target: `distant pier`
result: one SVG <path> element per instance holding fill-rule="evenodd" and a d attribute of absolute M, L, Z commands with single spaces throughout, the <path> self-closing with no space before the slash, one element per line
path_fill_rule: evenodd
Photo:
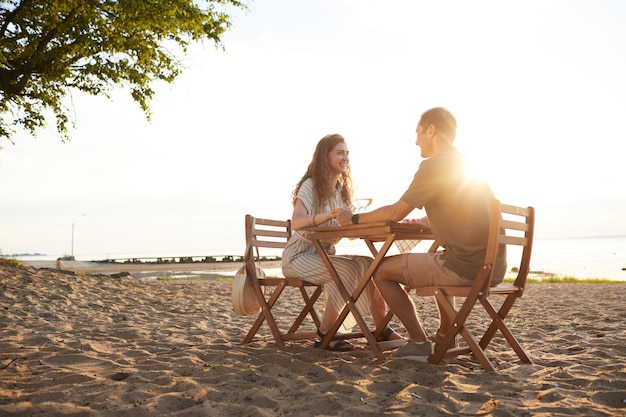
<path fill-rule="evenodd" d="M 183 256 L 161 257 L 142 257 L 120 258 L 115 258 L 100 260 L 93 260 L 93 262 L 104 264 L 155 264 L 159 265 L 164 264 L 204 264 L 227 263 L 239 263 L 243 262 L 243 257 L 236 255 L 223 255 L 221 256 Z M 260 261 L 278 261 L 282 258 L 278 256 L 271 256 L 269 257 L 261 257 Z"/>

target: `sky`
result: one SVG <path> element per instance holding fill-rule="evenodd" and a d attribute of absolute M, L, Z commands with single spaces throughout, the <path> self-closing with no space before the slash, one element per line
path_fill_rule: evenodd
<path fill-rule="evenodd" d="M 422 159 L 415 143 L 415 127 L 422 112 L 434 106 L 447 107 L 458 120 L 456 146 L 468 157 L 477 174 L 486 178 L 501 201 L 537 208 L 536 238 L 626 235 L 626 172 L 623 149 L 626 138 L 626 1 L 531 0 L 526 2 L 387 0 L 250 1 L 248 12 L 233 10 L 233 25 L 222 38 L 225 51 L 209 43 L 195 45 L 180 59 L 186 70 L 173 84 L 156 84 L 150 122 L 124 89 L 111 90 L 110 99 L 73 92 L 67 99 L 74 128 L 70 129 L 70 141 L 63 144 L 52 123 L 35 137 L 20 131 L 13 143 L 0 141 L 0 177 L 3 183 L 0 210 L 0 253 L 42 253 L 56 257 L 73 253 L 77 258 L 241 254 L 244 249 L 244 215 L 284 219 L 291 217 L 291 192 L 309 164 L 316 142 L 328 133 L 340 133 L 348 140 L 353 178 L 360 196 L 374 198 L 370 209 L 396 202 L 408 186 Z M 424 215 L 418 210 L 409 217 Z"/>

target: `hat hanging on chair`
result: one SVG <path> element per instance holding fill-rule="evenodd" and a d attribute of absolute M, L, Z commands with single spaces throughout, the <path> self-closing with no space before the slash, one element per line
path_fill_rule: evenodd
<path fill-rule="evenodd" d="M 254 315 L 260 310 L 260 306 L 252 285 L 251 279 L 246 272 L 245 266 L 242 266 L 236 273 L 233 281 L 232 294 L 232 299 L 233 309 L 237 314 L 245 316 Z M 261 268 L 255 265 L 257 277 L 264 278 L 265 274 Z"/>

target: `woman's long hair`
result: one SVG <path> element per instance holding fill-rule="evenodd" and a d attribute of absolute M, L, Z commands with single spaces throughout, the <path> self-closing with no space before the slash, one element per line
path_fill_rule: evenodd
<path fill-rule="evenodd" d="M 299 190 L 306 179 L 311 178 L 313 182 L 314 201 L 317 201 L 317 208 L 323 207 L 334 195 L 336 188 L 340 187 L 343 202 L 347 207 L 351 206 L 352 196 L 352 182 L 350 172 L 350 166 L 349 162 L 345 173 L 342 173 L 338 179 L 335 190 L 328 189 L 328 181 L 329 176 L 333 175 L 329 166 L 329 160 L 328 155 L 338 143 L 346 143 L 344 137 L 338 134 L 329 134 L 322 138 L 317 145 L 311 161 L 305 173 L 295 188 L 292 197 L 292 202 L 295 204 Z"/>

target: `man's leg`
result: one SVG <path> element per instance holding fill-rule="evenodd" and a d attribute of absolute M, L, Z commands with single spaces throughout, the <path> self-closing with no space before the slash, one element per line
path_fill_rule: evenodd
<path fill-rule="evenodd" d="M 434 337 L 435 341 L 439 337 L 446 336 L 451 331 L 452 323 L 454 316 L 449 316 L 446 312 L 440 305 L 438 301 L 436 302 L 440 318 L 440 324 L 437 333 Z M 456 310 L 455 305 L 455 297 L 451 296 L 446 296 L 448 301 Z"/>
<path fill-rule="evenodd" d="M 408 285 L 403 274 L 403 263 L 406 263 L 405 257 L 409 255 L 396 255 L 384 259 L 381 263 L 375 277 L 375 282 L 381 294 L 391 310 L 394 314 L 403 324 L 411 339 L 418 342 L 426 341 L 427 337 L 423 327 L 417 316 L 415 307 L 408 294 L 401 285 Z"/>

